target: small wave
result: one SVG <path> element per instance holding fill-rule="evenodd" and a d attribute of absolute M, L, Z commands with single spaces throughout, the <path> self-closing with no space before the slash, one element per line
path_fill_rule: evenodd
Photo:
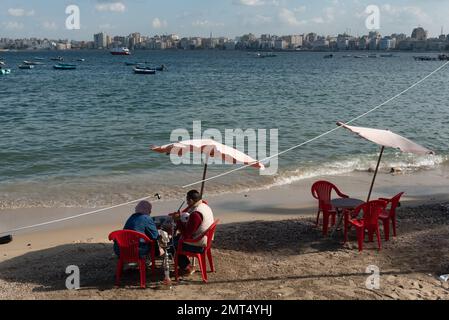
<path fill-rule="evenodd" d="M 322 176 L 338 175 L 353 172 L 370 172 L 374 171 L 377 163 L 377 155 L 366 155 L 355 158 L 337 161 L 324 163 L 322 165 L 303 167 L 281 173 L 268 187 L 272 187 L 290 184 L 302 180 Z M 379 166 L 379 171 L 385 173 L 389 173 L 393 167 L 396 171 L 411 172 L 426 169 L 430 169 L 445 163 L 449 161 L 449 155 L 436 155 L 422 156 L 395 154 L 393 158 L 385 158 Z"/>

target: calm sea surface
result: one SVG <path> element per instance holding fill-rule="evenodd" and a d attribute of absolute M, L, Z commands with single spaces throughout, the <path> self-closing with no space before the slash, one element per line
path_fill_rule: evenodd
<path fill-rule="evenodd" d="M 389 99 L 438 67 L 442 62 L 415 62 L 412 54 L 401 53 L 395 58 L 344 58 L 338 53 L 333 59 L 323 59 L 323 53 L 280 53 L 277 57 L 261 59 L 244 52 L 200 51 L 155 52 L 147 51 L 135 52 L 131 57 L 115 57 L 106 52 L 81 52 L 5 52 L 0 55 L 12 70 L 10 75 L 0 76 L 0 208 L 40 206 L 89 206 L 106 205 L 157 193 L 166 198 L 176 196 L 185 191 L 181 186 L 199 179 L 202 173 L 202 165 L 173 165 L 167 156 L 151 152 L 150 145 L 169 143 L 171 130 L 182 127 L 192 132 L 192 121 L 201 120 L 203 129 L 215 128 L 224 133 L 224 129 L 279 129 L 279 152 L 335 127 L 335 121 L 346 121 Z M 404 95 L 355 123 L 356 125 L 388 128 L 436 151 L 437 156 L 419 157 L 388 150 L 382 164 L 383 168 L 400 167 L 406 170 L 430 169 L 447 164 L 449 152 L 449 66 Z M 283 184 L 308 177 L 369 169 L 375 165 L 378 147 L 343 130 L 337 132 L 281 156 L 278 175 L 261 177 L 256 169 L 248 168 L 207 184 L 207 191 L 213 193 Z M 152 76 L 135 75 L 125 61 L 148 62 L 153 66 L 165 64 L 169 70 Z M 86 62 L 75 62 L 79 69 L 72 71 L 56 71 L 50 58 L 61 54 L 67 63 L 83 57 Z M 40 56 L 45 64 L 32 70 L 19 70 L 17 64 Z M 230 166 L 210 165 L 211 176 L 234 168 Z"/>

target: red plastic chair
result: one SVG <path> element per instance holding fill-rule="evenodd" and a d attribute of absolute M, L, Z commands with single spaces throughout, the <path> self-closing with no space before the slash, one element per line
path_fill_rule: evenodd
<path fill-rule="evenodd" d="M 205 232 L 195 239 L 179 239 L 174 261 L 175 275 L 176 282 L 179 278 L 178 261 L 178 255 L 185 255 L 185 256 L 198 259 L 199 264 L 203 282 L 207 283 L 207 269 L 206 256 L 210 266 L 211 272 L 215 272 L 215 270 L 212 257 L 211 248 L 217 224 L 220 222 L 217 219 Z M 207 236 L 207 244 L 203 253 L 195 253 L 182 250 L 183 244 L 185 242 L 193 243 L 201 241 L 204 236 Z"/>
<path fill-rule="evenodd" d="M 363 251 L 363 244 L 365 237 L 365 230 L 368 230 L 369 241 L 373 242 L 374 234 L 376 234 L 378 245 L 378 249 L 381 249 L 380 233 L 379 228 L 379 223 L 378 223 L 380 214 L 386 209 L 387 202 L 382 200 L 375 200 L 363 204 L 359 206 L 352 212 L 348 211 L 345 212 L 345 222 L 344 231 L 345 243 L 347 242 L 347 238 L 348 228 L 355 225 L 357 234 L 358 246 L 359 251 Z M 361 210 L 363 213 L 363 218 L 357 218 Z"/>
<path fill-rule="evenodd" d="M 119 247 L 120 254 L 116 270 L 116 285 L 119 286 L 123 268 L 125 263 L 138 263 L 140 272 L 140 284 L 141 288 L 146 288 L 146 257 L 141 258 L 139 254 L 139 247 L 140 239 L 142 239 L 151 246 L 150 255 L 152 263 L 152 273 L 153 279 L 155 274 L 155 242 L 149 238 L 144 234 L 130 230 L 120 230 L 112 232 L 109 236 L 109 241 L 116 241 Z"/>
<path fill-rule="evenodd" d="M 383 224 L 384 234 L 385 240 L 387 241 L 389 240 L 390 230 L 390 221 L 391 221 L 393 228 L 393 235 L 395 238 L 397 234 L 396 231 L 396 208 L 398 207 L 400 199 L 404 193 L 403 191 L 392 198 L 391 199 L 381 198 L 378 200 L 383 200 L 387 202 L 387 205 L 390 204 L 390 209 L 386 208 L 382 214 L 379 217 Z"/>
<path fill-rule="evenodd" d="M 335 223 L 336 217 L 336 210 L 332 207 L 331 202 L 331 196 L 333 189 L 339 197 L 344 198 L 348 198 L 347 194 L 344 194 L 333 184 L 327 181 L 317 181 L 312 185 L 311 190 L 312 196 L 319 201 L 316 223 L 317 227 L 319 225 L 319 221 L 320 213 L 323 212 L 323 235 L 327 235 L 329 223 L 329 217 L 332 216 L 332 225 L 336 224 Z"/>

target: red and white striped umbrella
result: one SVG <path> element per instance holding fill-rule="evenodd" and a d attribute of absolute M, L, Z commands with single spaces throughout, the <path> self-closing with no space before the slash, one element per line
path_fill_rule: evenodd
<path fill-rule="evenodd" d="M 239 163 L 263 170 L 265 168 L 263 164 L 244 153 L 236 149 L 210 139 L 195 139 L 193 140 L 186 140 L 161 146 L 155 146 L 150 149 L 154 151 L 167 154 L 175 154 L 180 157 L 189 153 L 197 153 L 206 155 L 207 158 L 221 159 L 227 163 L 234 164 Z M 203 194 L 207 168 L 207 159 L 204 168 L 201 191 L 201 194 Z"/>

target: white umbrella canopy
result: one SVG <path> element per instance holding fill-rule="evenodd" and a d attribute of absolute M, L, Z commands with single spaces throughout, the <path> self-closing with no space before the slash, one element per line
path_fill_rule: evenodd
<path fill-rule="evenodd" d="M 337 125 L 343 127 L 365 139 L 375 143 L 381 146 L 381 150 L 374 174 L 367 200 L 369 201 L 377 174 L 379 166 L 383 153 L 385 147 L 389 147 L 398 149 L 406 153 L 412 153 L 422 155 L 430 154 L 434 154 L 434 152 L 408 139 L 388 130 L 375 129 L 371 128 L 351 126 L 345 124 L 341 122 L 338 122 Z"/>
<path fill-rule="evenodd" d="M 263 170 L 266 167 L 261 163 L 253 158 L 238 150 L 210 139 L 196 139 L 192 140 L 185 140 L 161 146 L 154 146 L 150 149 L 156 152 L 168 154 L 175 154 L 181 157 L 182 156 L 188 153 L 196 153 L 205 154 L 207 158 L 221 159 L 228 163 L 233 164 L 239 163 Z M 201 194 L 203 194 L 207 168 L 207 160 L 205 161 L 201 190 Z"/>
<path fill-rule="evenodd" d="M 400 149 L 402 152 L 418 154 L 434 154 L 434 152 L 408 139 L 388 130 L 375 129 L 371 128 L 360 127 L 350 126 L 340 122 L 338 122 L 337 125 L 341 126 L 353 132 L 366 139 L 384 147 L 388 147 Z"/>

